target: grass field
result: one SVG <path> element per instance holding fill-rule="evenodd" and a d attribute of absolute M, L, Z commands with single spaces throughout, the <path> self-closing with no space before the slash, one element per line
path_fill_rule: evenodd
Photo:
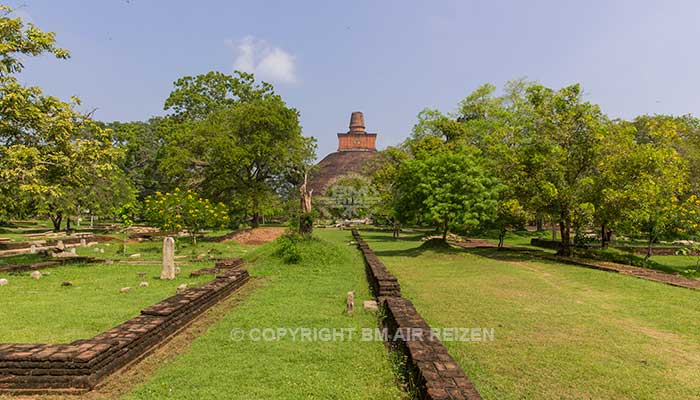
<path fill-rule="evenodd" d="M 349 232 L 316 230 L 320 239 L 301 245 L 304 257 L 299 265 L 285 265 L 274 253 L 274 245 L 266 245 L 247 254 L 250 274 L 262 285 L 203 335 L 195 340 L 189 350 L 175 361 L 160 368 L 150 382 L 136 389 L 125 398 L 132 399 L 398 399 L 402 396 L 397 387 L 383 342 L 365 342 L 358 340 L 300 342 L 288 338 L 270 342 L 250 340 L 247 336 L 241 341 L 231 340 L 231 330 L 240 329 L 244 333 L 256 328 L 373 328 L 377 323 L 375 315 L 358 308 L 352 317 L 344 314 L 346 292 L 356 291 L 356 304 L 369 297 L 362 259 L 354 246 L 345 245 L 351 239 Z"/>
<path fill-rule="evenodd" d="M 433 327 L 473 327 L 494 328 L 496 339 L 490 343 L 444 342 L 450 352 L 462 366 L 486 399 L 699 399 L 700 394 L 700 293 L 625 276 L 534 259 L 502 259 L 504 253 L 493 250 L 480 250 L 471 253 L 461 249 L 438 251 L 420 249 L 419 235 L 394 241 L 389 233 L 367 232 L 362 235 L 400 281 L 404 295 L 413 300 L 417 308 Z"/>
<path fill-rule="evenodd" d="M 175 294 L 177 286 L 183 283 L 194 286 L 207 282 L 212 276 L 188 277 L 191 270 L 213 265 L 213 263 L 181 264 L 182 273 L 173 281 L 163 281 L 159 279 L 160 265 L 132 265 L 117 263 L 112 265 L 96 264 L 69 265 L 43 270 L 51 274 L 38 280 L 31 279 L 29 271 L 18 275 L 0 274 L 0 278 L 8 278 L 9 284 L 0 288 L 3 322 L 0 326 L 0 343 L 67 343 L 77 339 L 91 337 L 139 314 L 141 309 Z M 119 293 L 120 287 L 133 287 L 129 293 Z M 149 287 L 139 287 L 140 281 L 148 281 Z M 62 281 L 71 281 L 73 286 L 61 286 Z M 138 272 L 147 272 L 146 278 L 139 278 Z"/>
<path fill-rule="evenodd" d="M 120 250 L 121 242 L 102 243 L 94 247 L 78 248 L 78 254 L 116 260 L 113 265 L 99 264 L 86 264 L 68 265 L 42 270 L 51 273 L 38 280 L 31 279 L 29 271 L 18 275 L 0 274 L 0 278 L 8 278 L 9 284 L 0 288 L 3 322 L 0 326 L 0 343 L 14 342 L 21 343 L 66 343 L 78 339 L 91 337 L 139 314 L 141 309 L 175 294 L 177 286 L 184 283 L 194 287 L 210 281 L 214 276 L 202 276 L 189 279 L 189 272 L 196 269 L 212 266 L 214 262 L 189 262 L 190 255 L 203 253 L 229 257 L 242 256 L 250 247 L 232 243 L 202 243 L 194 248 L 182 239 L 176 246 L 176 255 L 186 255 L 184 259 L 175 259 L 182 273 L 174 281 L 161 281 L 159 277 L 161 268 L 159 264 L 145 265 L 135 265 L 130 262 L 157 261 L 162 260 L 162 247 L 160 241 L 132 244 L 127 247 L 129 255 L 139 251 L 143 255 L 138 258 L 125 257 Z M 10 257 L 13 261 L 39 261 L 28 256 Z M 119 293 L 122 287 L 133 287 L 129 293 Z M 140 281 L 148 281 L 149 287 L 139 287 Z M 61 286 L 62 281 L 70 281 L 74 286 Z M 95 253 L 95 248 L 104 249 L 105 253 Z M 147 273 L 145 279 L 138 276 L 139 272 Z"/>

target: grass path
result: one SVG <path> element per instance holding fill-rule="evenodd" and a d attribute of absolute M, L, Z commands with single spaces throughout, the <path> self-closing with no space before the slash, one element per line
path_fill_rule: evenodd
<path fill-rule="evenodd" d="M 289 338 L 270 342 L 231 339 L 231 331 L 236 328 L 248 333 L 255 328 L 372 328 L 376 326 L 376 316 L 359 308 L 351 318 L 343 314 L 346 291 L 355 290 L 357 304 L 369 297 L 362 259 L 354 247 L 345 245 L 350 239 L 349 232 L 333 231 L 318 231 L 320 239 L 302 245 L 305 257 L 299 265 L 285 265 L 273 254 L 275 245 L 266 245 L 248 254 L 249 270 L 254 279 L 265 282 L 204 334 L 195 340 L 187 351 L 171 363 L 163 365 L 149 382 L 137 388 L 124 398 L 133 399 L 399 399 L 401 394 L 397 388 L 384 346 L 381 342 L 361 342 L 356 337 L 353 341 L 307 342 L 293 341 Z"/>
<path fill-rule="evenodd" d="M 395 241 L 387 234 L 367 231 L 363 236 L 401 283 L 403 295 L 413 300 L 419 311 L 433 327 L 474 327 L 495 328 L 496 341 L 483 343 L 445 342 L 449 351 L 463 367 L 485 399 L 700 399 L 700 293 L 625 276 L 539 260 L 497 260 L 487 251 L 471 252 L 459 249 L 448 251 L 419 250 L 418 236 Z"/>

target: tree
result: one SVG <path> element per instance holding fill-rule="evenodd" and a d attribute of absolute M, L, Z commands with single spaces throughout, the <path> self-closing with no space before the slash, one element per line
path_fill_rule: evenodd
<path fill-rule="evenodd" d="M 521 229 L 527 222 L 530 217 L 529 214 L 516 199 L 510 198 L 498 202 L 495 224 L 499 231 L 499 238 L 498 247 L 499 249 L 503 248 L 505 236 L 509 229 Z"/>
<path fill-rule="evenodd" d="M 683 214 L 682 209 L 683 197 L 688 191 L 686 162 L 671 145 L 677 140 L 678 131 L 677 126 L 670 120 L 644 119 L 644 131 L 646 139 L 637 136 L 638 143 L 633 154 L 628 157 L 636 161 L 637 178 L 633 181 L 634 189 L 630 195 L 630 202 L 634 205 L 626 209 L 622 219 L 627 225 L 627 230 L 640 232 L 647 237 L 647 259 L 652 255 L 653 244 L 657 239 L 666 235 L 671 235 L 682 226 Z"/>
<path fill-rule="evenodd" d="M 11 9 L 1 6 L 3 14 L 0 18 L 0 140 L 0 198 L 9 199 L 13 207 L 0 206 L 17 214 L 19 205 L 26 212 L 47 214 L 51 219 L 55 230 L 59 230 L 64 217 L 75 215 L 83 208 L 97 206 L 97 200 L 108 197 L 96 195 L 101 189 L 110 190 L 96 183 L 111 182 L 120 183 L 114 178 L 115 164 L 121 153 L 112 146 L 111 132 L 96 125 L 88 115 L 84 115 L 73 109 L 80 101 L 75 97 L 70 104 L 51 96 L 45 96 L 40 88 L 20 85 L 15 77 L 9 75 L 22 71 L 21 55 L 38 55 L 47 52 L 61 59 L 68 58 L 68 52 L 55 46 L 54 34 L 41 31 L 32 24 L 24 25 L 20 18 L 10 18 Z"/>
<path fill-rule="evenodd" d="M 592 187 L 592 179 L 598 157 L 597 151 L 604 132 L 606 118 L 597 106 L 582 100 L 582 93 L 579 85 L 572 85 L 556 91 L 539 85 L 527 87 L 526 96 L 531 108 L 532 127 L 517 133 L 519 163 L 524 167 L 523 178 L 531 188 L 536 188 L 542 193 L 538 197 L 557 218 L 559 222 L 561 238 L 560 255 L 567 256 L 571 255 L 571 231 L 574 214 L 588 203 L 586 198 Z"/>
<path fill-rule="evenodd" d="M 26 24 L 18 17 L 12 17 L 13 10 L 9 7 L 5 5 L 0 5 L 0 77 L 5 77 L 9 75 L 21 72 L 24 66 L 23 66 L 21 57 L 25 55 L 34 56 L 38 56 L 46 53 L 51 54 L 60 59 L 67 59 L 70 55 L 68 51 L 64 49 L 56 47 L 55 42 L 55 34 L 52 32 L 44 32 L 31 23 Z"/>
<path fill-rule="evenodd" d="M 399 199 L 397 212 L 404 219 L 422 219 L 439 225 L 444 240 L 451 227 L 472 228 L 495 217 L 499 189 L 497 180 L 481 167 L 475 151 L 466 148 L 461 151 L 442 151 L 426 157 L 409 160 L 402 164 L 398 176 Z"/>
<path fill-rule="evenodd" d="M 269 83 L 263 82 L 256 84 L 253 74 L 239 71 L 235 71 L 233 76 L 227 75 L 220 72 L 213 71 L 194 77 L 186 76 L 179 79 L 174 83 L 175 88 L 165 102 L 164 109 L 172 112 L 177 121 L 200 121 L 205 119 L 213 112 L 224 106 L 232 106 L 240 102 L 247 102 L 260 100 L 266 97 L 274 95 L 273 87 Z"/>
<path fill-rule="evenodd" d="M 377 216 L 388 219 L 392 226 L 392 235 L 395 239 L 399 237 L 401 228 L 400 219 L 396 211 L 399 199 L 398 176 L 400 169 L 402 163 L 410 157 L 402 148 L 390 147 L 378 153 L 373 159 L 369 168 L 373 171 L 371 183 L 372 181 L 373 192 L 377 194 L 378 198 L 373 207 L 373 213 Z"/>
<path fill-rule="evenodd" d="M 226 202 L 232 210 L 238 210 L 251 216 L 254 227 L 260 223 L 262 210 L 282 192 L 290 193 L 289 187 L 296 183 L 291 177 L 314 157 L 314 139 L 302 137 L 298 111 L 287 106 L 280 96 L 273 94 L 266 89 L 260 92 L 251 86 L 240 90 L 244 93 L 254 92 L 260 94 L 244 97 L 221 105 L 200 121 L 177 125 L 168 139 L 162 166 L 172 166 L 170 173 L 174 180 L 199 191 L 209 198 Z"/>
<path fill-rule="evenodd" d="M 124 156 L 119 163 L 120 168 L 134 187 L 138 199 L 142 200 L 146 197 L 152 195 L 158 190 L 169 189 L 170 183 L 164 173 L 159 167 L 163 154 L 164 130 L 169 129 L 167 118 L 156 117 L 144 122 L 139 121 L 131 122 L 112 122 L 105 125 L 105 127 L 112 130 L 113 134 L 114 145 L 123 151 Z"/>

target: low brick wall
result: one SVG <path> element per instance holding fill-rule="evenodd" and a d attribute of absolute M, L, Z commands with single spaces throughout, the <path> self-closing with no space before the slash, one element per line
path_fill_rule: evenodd
<path fill-rule="evenodd" d="M 106 242 L 115 240 L 113 237 L 101 235 L 85 235 L 83 236 L 77 236 L 62 238 L 38 239 L 33 241 L 17 242 L 10 242 L 0 243 L 0 250 L 11 250 L 30 249 L 32 245 L 43 247 L 53 247 L 57 245 L 60 240 L 66 245 L 79 244 L 83 238 L 88 242 Z"/>
<path fill-rule="evenodd" d="M 0 267 L 0 272 L 4 272 L 12 274 L 14 273 L 33 270 L 37 270 L 56 267 L 66 264 L 83 263 L 104 263 L 105 259 L 100 259 L 93 257 L 75 256 L 77 257 L 72 257 L 58 258 L 51 260 L 30 264 L 13 264 Z"/>
<path fill-rule="evenodd" d="M 397 279 L 388 271 L 386 267 L 370 248 L 367 244 L 361 237 L 357 230 L 353 228 L 352 233 L 355 240 L 364 257 L 366 268 L 366 272 L 373 294 L 379 299 L 388 296 L 401 296 L 400 286 Z"/>
<path fill-rule="evenodd" d="M 221 259 L 217 260 L 214 267 L 198 269 L 190 273 L 190 277 L 205 275 L 214 275 L 230 270 L 240 268 L 243 264 L 243 259 L 239 258 L 233 258 L 229 259 Z"/>
<path fill-rule="evenodd" d="M 103 378 L 118 369 L 145 356 L 204 311 L 245 284 L 249 278 L 247 271 L 240 269 L 232 269 L 218 276 L 213 280 L 201 287 L 189 289 L 141 311 L 140 315 L 90 339 L 76 341 L 69 344 L 0 344 L 0 392 L 18 394 L 79 393 L 90 390 Z"/>
<path fill-rule="evenodd" d="M 467 376 L 450 355 L 438 338 L 433 335 L 430 327 L 417 311 L 410 301 L 401 297 L 400 288 L 397 280 L 372 251 L 356 229 L 352 229 L 352 234 L 365 258 L 368 279 L 376 297 L 381 303 L 385 316 L 382 323 L 388 332 L 388 345 L 393 349 L 401 352 L 406 356 L 408 373 L 411 377 L 410 382 L 422 400 L 478 400 L 482 398 Z"/>
<path fill-rule="evenodd" d="M 399 338 L 390 342 L 391 346 L 403 352 L 407 357 L 407 364 L 411 370 L 409 372 L 413 378 L 413 383 L 419 390 L 421 399 L 443 400 L 452 399 L 477 400 L 482 398 L 474 386 L 463 371 L 450 355 L 438 338 L 431 334 L 431 328 L 420 315 L 409 300 L 399 297 L 387 297 L 382 301 L 386 314 L 384 325 L 388 330 L 389 338 Z M 401 333 L 396 335 L 400 329 Z"/>

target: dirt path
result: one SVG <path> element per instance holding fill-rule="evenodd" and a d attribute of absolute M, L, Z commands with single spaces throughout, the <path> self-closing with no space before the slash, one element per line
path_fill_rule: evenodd
<path fill-rule="evenodd" d="M 253 245 L 261 245 L 273 241 L 285 233 L 286 228 L 282 227 L 264 227 L 262 228 L 252 228 L 244 229 L 233 232 L 218 239 L 217 241 L 224 242 L 231 241 L 235 241 L 242 244 Z"/>

